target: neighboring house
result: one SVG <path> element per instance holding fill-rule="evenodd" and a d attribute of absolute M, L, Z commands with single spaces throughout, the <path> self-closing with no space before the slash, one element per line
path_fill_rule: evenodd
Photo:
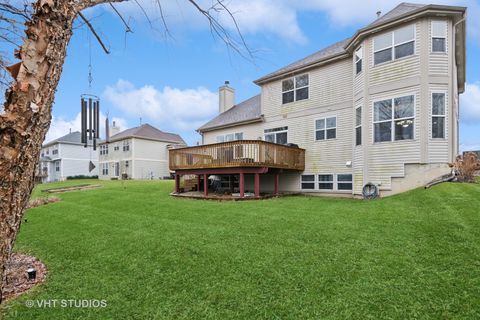
<path fill-rule="evenodd" d="M 176 159 L 171 166 L 179 175 L 186 174 L 225 174 L 243 182 L 244 189 L 259 191 L 280 191 L 342 193 L 360 195 L 366 183 L 376 184 L 383 195 L 390 195 L 417 187 L 450 171 L 448 165 L 458 154 L 459 93 L 463 93 L 465 81 L 466 8 L 440 5 L 425 5 L 402 3 L 352 36 L 254 81 L 261 88 L 261 94 L 235 105 L 233 89 L 226 85 L 220 88 L 220 115 L 198 129 L 203 138 L 203 146 L 171 151 Z M 296 143 L 301 149 L 272 147 L 264 141 L 279 144 Z M 257 141 L 233 142 L 240 139 Z M 218 165 L 220 155 L 224 160 Z"/>
<path fill-rule="evenodd" d="M 114 123 L 110 129 L 111 135 L 108 140 L 99 143 L 99 175 L 100 179 L 161 179 L 172 176 L 168 167 L 168 149 L 177 146 L 186 146 L 185 142 L 179 135 L 171 133 L 164 132 L 148 124 L 146 124 L 117 133 Z"/>
<path fill-rule="evenodd" d="M 98 176 L 98 150 L 94 151 L 90 143 L 86 148 L 81 142 L 81 132 L 73 132 L 47 143 L 42 146 L 39 165 L 37 169 L 38 175 L 42 182 L 62 181 L 71 176 Z M 90 160 L 96 167 L 90 172 Z"/>

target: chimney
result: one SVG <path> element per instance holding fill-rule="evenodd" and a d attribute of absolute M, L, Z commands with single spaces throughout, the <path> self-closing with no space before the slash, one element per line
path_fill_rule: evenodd
<path fill-rule="evenodd" d="M 234 106 L 235 102 L 235 90 L 229 86 L 229 81 L 225 81 L 225 84 L 219 88 L 219 113 L 222 113 L 228 110 Z"/>
<path fill-rule="evenodd" d="M 380 18 L 382 12 L 380 10 L 376 12 L 377 18 Z"/>
<path fill-rule="evenodd" d="M 116 125 L 115 121 L 112 121 L 112 125 L 109 129 L 109 137 L 113 137 L 111 136 L 118 134 L 120 132 L 120 128 L 117 126 Z"/>

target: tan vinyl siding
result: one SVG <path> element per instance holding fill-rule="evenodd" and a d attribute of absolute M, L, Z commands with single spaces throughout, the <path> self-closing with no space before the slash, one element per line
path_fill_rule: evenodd
<path fill-rule="evenodd" d="M 429 19 L 424 23 L 428 23 L 428 27 L 429 33 L 427 38 L 429 51 L 429 75 L 438 75 L 447 76 L 449 73 L 449 57 L 451 50 L 449 45 L 450 41 L 450 37 L 452 29 L 452 25 L 450 21 L 447 21 L 446 32 L 446 53 L 432 52 L 432 21 L 443 21 L 439 19 Z"/>
<path fill-rule="evenodd" d="M 287 114 L 291 112 L 296 112 L 309 109 L 339 104 L 352 100 L 352 87 L 353 83 L 352 74 L 352 62 L 351 57 L 307 72 L 309 75 L 309 98 L 305 100 L 284 104 L 282 104 L 282 80 L 272 82 L 262 86 L 262 95 L 261 99 L 262 113 L 267 117 Z"/>
<path fill-rule="evenodd" d="M 373 58 L 374 54 L 373 39 L 367 42 L 368 44 L 366 52 L 368 52 L 370 60 L 370 86 L 374 86 L 384 84 L 391 81 L 399 80 L 410 77 L 417 76 L 420 74 L 420 41 L 423 41 L 420 31 L 420 22 L 415 22 L 415 51 L 414 55 L 374 66 Z"/>

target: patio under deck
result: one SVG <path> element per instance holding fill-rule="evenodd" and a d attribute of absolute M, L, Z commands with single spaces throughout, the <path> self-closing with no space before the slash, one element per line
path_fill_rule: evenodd
<path fill-rule="evenodd" d="M 303 171 L 305 166 L 305 150 L 297 147 L 286 146 L 258 140 L 239 140 L 236 141 L 184 148 L 173 149 L 169 150 L 169 162 L 170 170 L 175 170 L 175 192 L 180 194 L 180 177 L 187 175 L 196 175 L 198 179 L 197 187 L 198 191 L 203 184 L 204 197 L 208 197 L 209 188 L 207 179 L 211 175 L 239 175 L 239 190 L 240 198 L 245 198 L 245 175 L 254 175 L 254 197 L 260 197 L 260 176 L 269 173 L 274 174 L 274 194 L 279 194 L 279 175 L 284 171 Z"/>

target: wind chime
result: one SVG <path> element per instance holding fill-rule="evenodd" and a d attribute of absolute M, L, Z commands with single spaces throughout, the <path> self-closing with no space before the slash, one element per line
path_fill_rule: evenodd
<path fill-rule="evenodd" d="M 100 100 L 98 96 L 89 93 L 81 95 L 81 142 L 86 149 L 89 145 L 93 145 L 93 150 L 95 151 L 97 147 L 97 141 L 100 137 Z M 89 39 L 89 73 L 88 77 L 89 87 L 89 92 L 91 92 L 91 87 L 93 79 L 92 74 L 91 49 L 90 36 Z M 92 155 L 90 150 L 89 172 L 96 168 L 92 160 Z"/>

